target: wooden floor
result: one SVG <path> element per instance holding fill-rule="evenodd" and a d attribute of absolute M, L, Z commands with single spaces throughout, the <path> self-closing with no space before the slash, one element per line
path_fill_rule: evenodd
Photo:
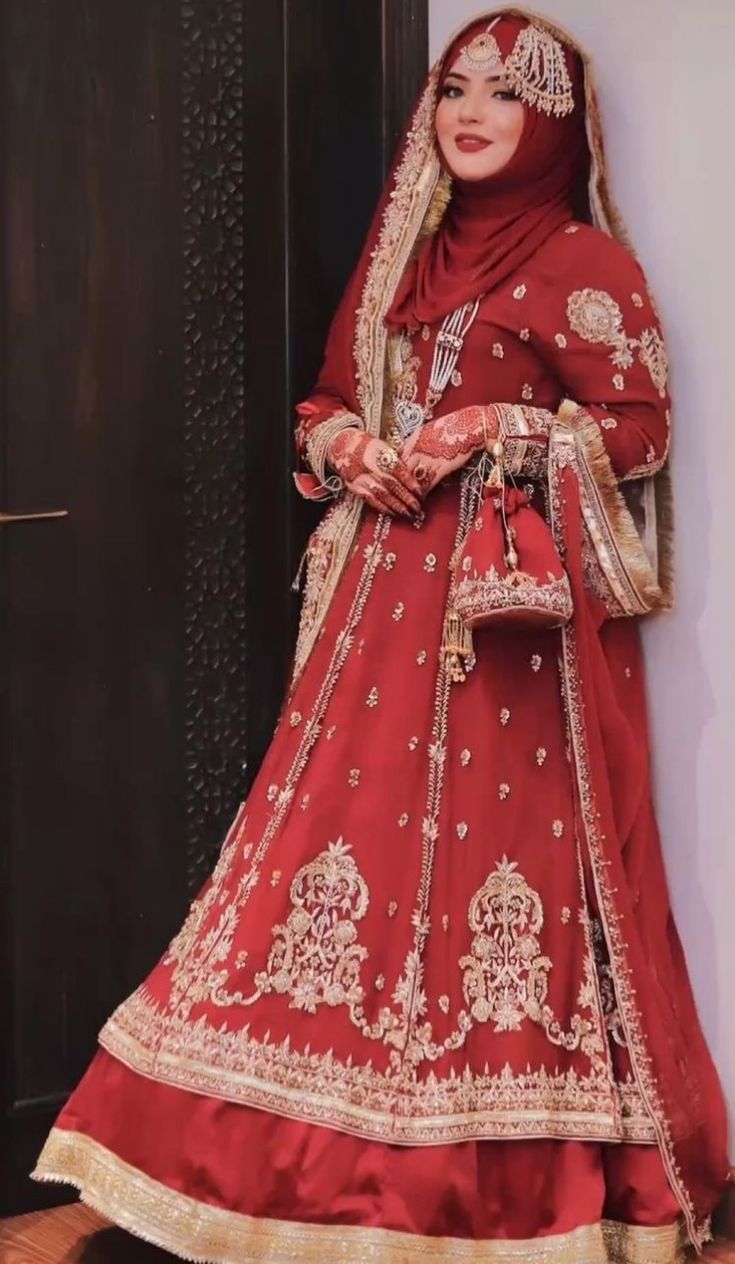
<path fill-rule="evenodd" d="M 164 1264 L 177 1258 L 124 1233 L 84 1206 L 74 1205 L 0 1221 L 0 1264 Z M 721 1242 L 709 1244 L 701 1259 L 704 1264 L 735 1264 L 735 1242 Z"/>
<path fill-rule="evenodd" d="M 0 1221 L 0 1264 L 165 1264 L 178 1258 L 145 1243 L 112 1226 L 100 1216 L 80 1204 L 58 1208 Z"/>

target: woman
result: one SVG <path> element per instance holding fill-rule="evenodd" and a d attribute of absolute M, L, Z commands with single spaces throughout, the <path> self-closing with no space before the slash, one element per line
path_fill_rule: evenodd
<path fill-rule="evenodd" d="M 432 71 L 329 336 L 323 370 L 313 395 L 298 408 L 297 448 L 311 470 L 295 476 L 304 495 L 335 500 L 309 542 L 306 584 L 291 692 L 261 771 L 229 831 L 216 869 L 159 966 L 103 1027 L 100 1051 L 50 1134 L 34 1176 L 74 1183 L 88 1202 L 124 1227 L 191 1260 L 478 1260 L 673 1261 L 706 1239 L 709 1215 L 727 1179 L 722 1095 L 697 1020 L 670 908 L 651 801 L 643 674 L 635 616 L 669 605 L 665 463 L 669 439 L 667 368 L 658 319 L 607 194 L 594 89 L 585 57 L 557 27 L 513 8 L 466 25 Z M 513 623 L 469 631 L 457 614 L 464 575 L 457 560 L 486 520 L 503 532 L 507 576 L 491 575 L 507 599 L 522 511 L 564 567 L 553 581 L 571 600 L 553 628 L 522 621 L 535 600 L 531 575 L 513 589 Z"/>

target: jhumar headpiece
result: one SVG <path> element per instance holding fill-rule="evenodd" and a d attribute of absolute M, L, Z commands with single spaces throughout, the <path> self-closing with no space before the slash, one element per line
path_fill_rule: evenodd
<path fill-rule="evenodd" d="M 547 30 L 531 22 L 518 33 L 513 49 L 505 61 L 492 29 L 502 19 L 498 17 L 488 25 L 487 30 L 476 35 L 461 51 L 460 58 L 471 71 L 485 73 L 497 67 L 502 69 L 509 83 L 523 101 L 548 115 L 563 116 L 573 111 L 574 103 L 572 85 L 562 44 Z"/>

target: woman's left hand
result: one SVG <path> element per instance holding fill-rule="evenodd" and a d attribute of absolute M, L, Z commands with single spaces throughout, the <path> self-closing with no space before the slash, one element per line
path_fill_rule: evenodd
<path fill-rule="evenodd" d="M 493 439 L 498 429 L 496 413 L 492 405 L 472 405 L 424 423 L 413 432 L 401 449 L 401 457 L 420 485 L 424 496 L 450 474 L 464 466 L 473 453 L 485 448 L 486 438 Z"/>

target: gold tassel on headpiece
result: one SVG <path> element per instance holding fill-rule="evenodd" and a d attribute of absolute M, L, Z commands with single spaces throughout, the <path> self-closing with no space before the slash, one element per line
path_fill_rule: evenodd
<path fill-rule="evenodd" d="M 519 94 L 522 100 L 548 115 L 561 116 L 572 112 L 574 108 L 572 85 L 568 70 L 563 46 L 550 32 L 531 23 L 519 32 L 513 49 L 505 64 L 508 81 Z"/>

